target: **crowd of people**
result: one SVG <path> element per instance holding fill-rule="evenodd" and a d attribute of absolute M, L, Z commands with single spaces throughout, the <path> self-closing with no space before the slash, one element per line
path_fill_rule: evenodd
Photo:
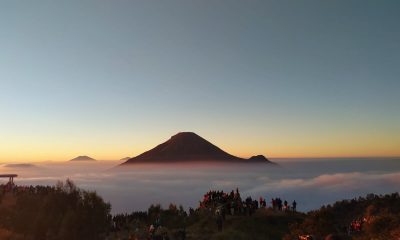
<path fill-rule="evenodd" d="M 235 189 L 237 190 L 233 190 L 229 193 L 225 193 L 224 191 L 219 191 L 211 190 L 203 196 L 203 200 L 199 202 L 199 209 L 212 209 L 216 208 L 226 214 L 234 215 L 241 214 L 251 215 L 256 209 L 261 208 L 270 208 L 274 210 L 281 211 L 296 211 L 297 206 L 297 202 L 293 201 L 291 205 L 285 199 L 284 201 L 280 198 L 272 198 L 270 206 L 268 206 L 266 199 L 261 196 L 258 201 L 250 196 L 246 197 L 244 201 L 242 199 L 238 188 Z"/>
<path fill-rule="evenodd" d="M 130 214 L 117 214 L 112 217 L 112 231 L 116 232 L 125 230 L 129 230 L 130 225 L 135 224 L 139 225 L 140 221 L 145 221 L 147 218 L 147 213 L 145 212 L 134 212 Z"/>
<path fill-rule="evenodd" d="M 269 208 L 275 211 L 281 211 L 285 212 L 292 211 L 296 211 L 297 206 L 297 202 L 293 201 L 291 205 L 285 200 L 283 202 L 281 198 L 272 198 L 270 206 L 268 206 L 266 199 L 262 197 L 259 198 L 259 200 L 253 199 L 250 195 L 243 200 L 240 193 L 238 188 L 235 190 L 230 191 L 232 192 L 227 193 L 223 191 L 215 190 L 210 190 L 203 196 L 203 200 L 199 202 L 199 209 L 205 209 L 211 211 L 215 210 L 215 215 L 217 227 L 218 231 L 222 231 L 223 223 L 227 214 L 232 216 L 237 215 L 242 215 L 251 216 L 257 209 L 262 208 Z M 190 208 L 189 213 L 192 214 L 194 210 Z"/>
<path fill-rule="evenodd" d="M 260 197 L 258 200 L 254 199 L 250 196 L 243 198 L 238 188 L 229 192 L 225 192 L 221 190 L 211 190 L 204 194 L 202 199 L 199 203 L 198 209 L 190 208 L 189 209 L 188 215 L 184 214 L 183 218 L 195 216 L 202 213 L 214 217 L 217 231 L 222 231 L 227 215 L 232 216 L 251 216 L 258 209 L 270 209 L 274 211 L 282 211 L 282 212 L 291 210 L 295 211 L 297 203 L 294 200 L 290 207 L 287 201 L 283 201 L 279 198 L 272 198 L 270 205 L 264 197 Z M 165 240 L 169 239 L 166 226 L 166 218 L 161 216 L 167 212 L 168 210 L 162 210 L 155 208 L 158 211 L 154 211 L 155 215 L 150 212 L 152 211 L 127 215 L 117 215 L 113 217 L 114 230 L 119 231 L 124 229 L 128 223 L 140 219 L 147 223 L 147 239 L 152 240 L 160 239 Z M 175 238 L 184 240 L 186 236 L 185 224 L 183 224 L 181 230 L 175 233 Z M 179 217 L 182 213 L 177 213 Z M 133 224 L 137 226 L 139 224 Z"/>
<path fill-rule="evenodd" d="M 279 198 L 272 198 L 271 203 L 272 209 L 282 211 L 296 211 L 297 206 L 297 202 L 294 200 L 291 205 L 285 200 L 282 202 L 283 201 Z"/>

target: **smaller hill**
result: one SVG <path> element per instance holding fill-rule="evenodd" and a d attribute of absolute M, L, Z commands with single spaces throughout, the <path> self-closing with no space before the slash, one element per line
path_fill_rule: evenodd
<path fill-rule="evenodd" d="M 257 156 L 252 156 L 251 158 L 247 159 L 252 162 L 261 162 L 272 163 L 269 159 L 262 155 L 255 155 Z"/>
<path fill-rule="evenodd" d="M 71 161 L 96 161 L 96 160 L 88 156 L 79 156 L 77 157 L 70 160 Z"/>
<path fill-rule="evenodd" d="M 11 168 L 28 168 L 37 167 L 33 164 L 24 163 L 20 164 L 8 164 L 4 165 L 4 167 Z"/>

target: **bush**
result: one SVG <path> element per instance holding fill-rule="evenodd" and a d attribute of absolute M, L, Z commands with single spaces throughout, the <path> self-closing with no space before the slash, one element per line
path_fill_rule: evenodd
<path fill-rule="evenodd" d="M 375 239 L 397 239 L 392 236 L 400 235 L 398 228 L 400 225 L 400 197 L 398 193 L 388 194 L 389 195 L 380 196 L 368 193 L 367 197 L 349 200 L 345 200 L 337 202 L 332 206 L 323 207 L 315 211 L 309 212 L 303 222 L 291 225 L 290 232 L 285 239 L 292 239 L 302 234 L 313 234 L 320 238 L 332 233 L 343 235 L 348 235 L 351 221 L 356 220 L 363 222 L 361 232 L 352 232 L 349 237 L 360 240 Z"/>
<path fill-rule="evenodd" d="M 25 187 L 18 186 L 11 197 L 15 198 L 15 205 L 10 208 L 0 208 L 0 222 L 0 226 L 5 228 L 16 234 L 21 234 L 25 236 L 25 239 L 55 239 L 59 240 L 68 239 L 86 239 L 91 240 L 104 239 L 111 226 L 111 219 L 110 212 L 111 208 L 110 204 L 106 203 L 94 192 L 83 191 L 77 188 L 72 181 L 66 179 L 65 183 L 60 182 L 54 187 L 47 186 Z"/>

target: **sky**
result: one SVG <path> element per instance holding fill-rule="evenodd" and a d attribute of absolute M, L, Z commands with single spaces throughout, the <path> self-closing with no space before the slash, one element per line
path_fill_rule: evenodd
<path fill-rule="evenodd" d="M 78 155 L 88 155 L 94 158 L 108 160 L 138 155 L 182 131 L 193 131 L 230 153 L 243 157 L 260 154 L 270 157 L 351 157 L 400 156 L 400 58 L 399 1 L 221 1 L 89 1 L 2 1 L 0 7 L 0 162 L 17 162 L 72 159 Z"/>

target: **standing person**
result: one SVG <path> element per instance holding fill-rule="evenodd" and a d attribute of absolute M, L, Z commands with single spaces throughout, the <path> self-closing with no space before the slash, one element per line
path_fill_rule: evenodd
<path fill-rule="evenodd" d="M 297 204 L 295 200 L 294 200 L 292 204 L 292 205 L 293 212 L 297 212 L 296 211 Z"/>
<path fill-rule="evenodd" d="M 155 232 L 155 228 L 154 225 L 150 225 L 149 230 L 149 238 L 147 239 L 153 239 L 154 237 Z"/>
<path fill-rule="evenodd" d="M 179 229 L 178 234 L 179 238 L 177 239 L 182 240 L 186 240 L 186 228 L 184 228 L 180 230 Z"/>
<path fill-rule="evenodd" d="M 170 240 L 170 239 L 167 232 L 165 232 L 167 231 L 163 232 L 162 236 L 162 240 Z"/>
<path fill-rule="evenodd" d="M 331 234 L 327 236 L 326 235 L 325 240 L 340 240 L 344 239 L 340 236 L 335 234 Z"/>
<path fill-rule="evenodd" d="M 218 232 L 221 232 L 222 231 L 223 219 L 219 210 L 217 210 L 216 213 L 216 221 Z"/>
<path fill-rule="evenodd" d="M 285 199 L 284 204 L 284 211 L 287 211 L 288 209 L 288 203 Z"/>
<path fill-rule="evenodd" d="M 282 211 L 282 200 L 279 198 L 276 199 L 278 210 L 281 211 Z"/>

